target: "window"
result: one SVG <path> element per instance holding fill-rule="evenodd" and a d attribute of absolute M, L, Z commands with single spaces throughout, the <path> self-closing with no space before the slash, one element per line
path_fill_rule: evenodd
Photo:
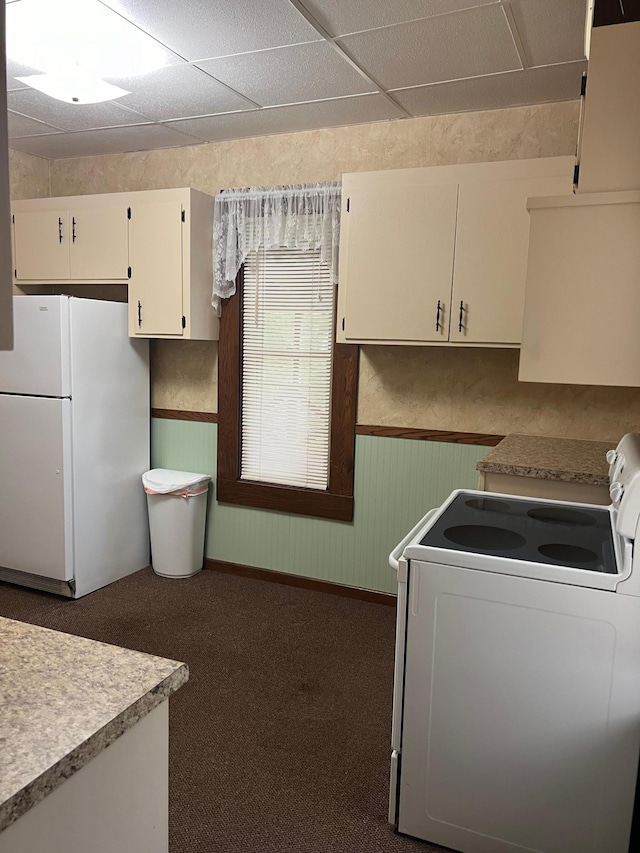
<path fill-rule="evenodd" d="M 217 497 L 220 501 L 349 521 L 353 515 L 353 475 L 358 347 L 335 343 L 335 290 L 328 267 L 320 262 L 319 251 L 287 248 L 261 249 L 250 252 L 238 277 L 236 294 L 223 302 L 219 350 L 219 421 Z"/>

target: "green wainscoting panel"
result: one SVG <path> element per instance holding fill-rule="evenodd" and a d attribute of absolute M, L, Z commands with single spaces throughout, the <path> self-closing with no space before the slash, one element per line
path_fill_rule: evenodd
<path fill-rule="evenodd" d="M 491 448 L 449 443 L 366 436 L 356 436 L 355 505 L 353 524 L 217 503 L 210 492 L 207 528 L 206 557 L 289 573 L 385 592 L 396 592 L 395 576 L 387 561 L 389 551 L 430 508 L 439 505 L 454 488 L 477 488 L 476 462 Z M 152 424 L 152 466 L 206 473 L 215 478 L 217 428 L 215 424 L 154 418 Z"/>

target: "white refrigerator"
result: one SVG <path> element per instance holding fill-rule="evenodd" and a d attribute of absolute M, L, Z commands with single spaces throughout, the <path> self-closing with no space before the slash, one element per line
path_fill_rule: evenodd
<path fill-rule="evenodd" d="M 127 304 L 69 297 L 68 296 L 14 296 L 14 350 L 0 353 L 0 579 L 78 598 L 149 564 L 149 528 L 141 476 L 150 466 L 150 408 L 148 342 L 127 337 Z"/>

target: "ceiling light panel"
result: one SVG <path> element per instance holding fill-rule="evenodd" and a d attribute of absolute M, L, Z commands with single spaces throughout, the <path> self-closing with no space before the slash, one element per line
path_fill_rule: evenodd
<path fill-rule="evenodd" d="M 381 95 L 376 94 L 301 104 L 174 122 L 170 126 L 206 141 L 217 141 L 318 129 L 344 125 L 358 124 L 400 118 L 403 114 Z"/>
<path fill-rule="evenodd" d="M 376 91 L 376 89 L 347 62 L 325 41 L 244 54 L 197 63 L 201 68 L 262 106 L 294 103 Z"/>
<path fill-rule="evenodd" d="M 26 76 L 18 78 L 23 83 L 55 99 L 72 104 L 94 104 L 113 100 L 130 93 L 99 78 L 77 74 L 66 76 L 46 73 Z"/>
<path fill-rule="evenodd" d="M 34 69 L 7 58 L 6 64 L 7 82 L 7 90 L 26 88 L 26 84 L 20 82 L 15 78 L 35 73 Z"/>
<path fill-rule="evenodd" d="M 169 62 L 168 53 L 146 34 L 96 0 L 21 0 L 7 7 L 7 53 L 10 58 L 42 72 L 63 76 L 80 72 L 98 77 L 142 75 Z"/>
<path fill-rule="evenodd" d="M 586 6 L 585 0 L 563 0 L 562 4 L 554 0 L 513 0 L 510 4 L 516 26 L 531 65 L 535 66 L 584 59 L 584 33 Z M 551 20 L 553 25 L 548 25 Z"/>
<path fill-rule="evenodd" d="M 133 78 L 118 78 L 111 81 L 131 90 L 131 94 L 124 97 L 118 102 L 158 121 L 169 120 L 182 117 L 205 115 L 221 112 L 251 108 L 255 106 L 197 68 L 185 64 L 164 68 L 143 77 Z"/>
<path fill-rule="evenodd" d="M 287 0 L 192 0 L 105 0 L 106 4 L 119 12 L 145 30 L 169 48 L 190 61 L 205 59 L 244 52 L 318 40 L 319 35 Z"/>
<path fill-rule="evenodd" d="M 346 37 L 339 42 L 362 68 L 386 88 L 398 88 L 519 69 L 521 65 L 504 15 L 500 6 L 488 5 L 460 12 Z"/>
<path fill-rule="evenodd" d="M 394 91 L 393 96 L 414 116 L 457 113 L 475 110 L 499 109 L 522 105 L 575 99 L 579 97 L 581 79 L 586 63 L 576 62 L 512 72 Z"/>
<path fill-rule="evenodd" d="M 380 2 L 380 0 L 358 0 L 358 2 L 345 2 L 345 0 L 302 0 L 303 4 L 321 25 L 334 36 L 342 35 L 415 20 L 481 5 L 486 5 L 497 2 L 497 0 L 394 0 L 394 2 Z"/>

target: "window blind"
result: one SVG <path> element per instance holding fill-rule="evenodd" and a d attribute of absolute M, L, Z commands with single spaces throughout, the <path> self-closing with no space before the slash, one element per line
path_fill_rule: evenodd
<path fill-rule="evenodd" d="M 331 390 L 335 288 L 331 281 L 329 266 L 320 263 L 320 250 L 282 249 L 260 249 L 250 253 L 245 261 L 242 312 L 241 479 L 324 490 L 328 488 L 331 409 Z"/>

